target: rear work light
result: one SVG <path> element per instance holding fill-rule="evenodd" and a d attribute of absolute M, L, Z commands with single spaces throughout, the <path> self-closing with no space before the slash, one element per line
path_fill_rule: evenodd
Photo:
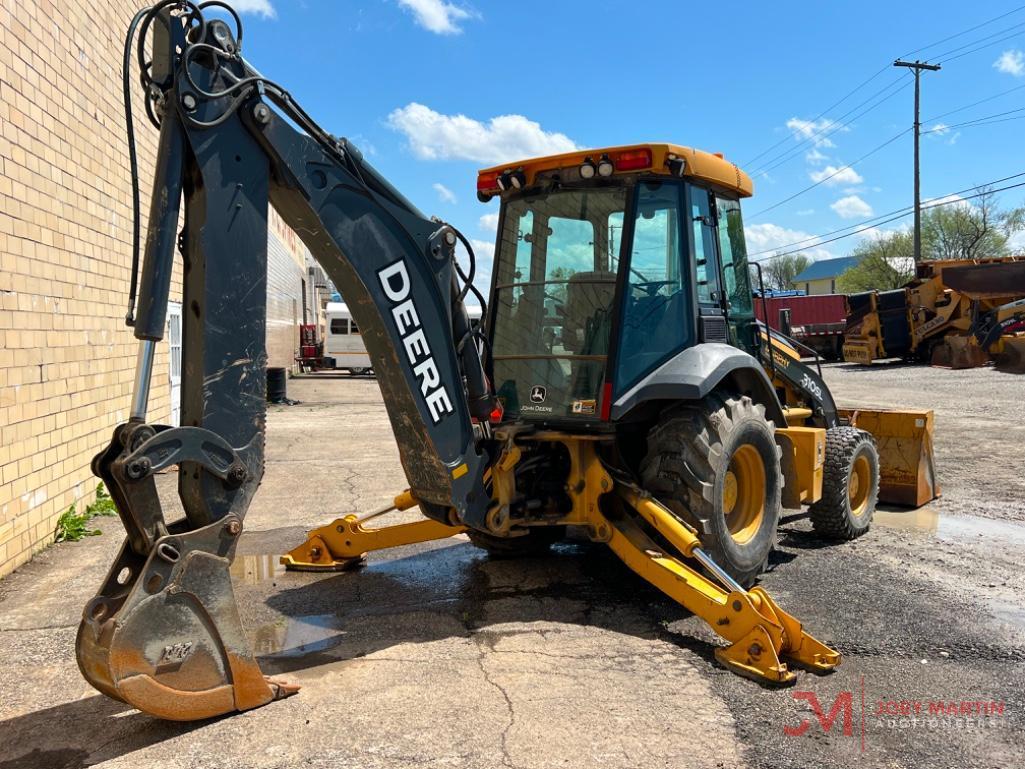
<path fill-rule="evenodd" d="M 503 192 L 512 189 L 519 190 L 524 188 L 527 182 L 525 174 L 522 170 L 506 170 L 497 177 L 497 185 Z"/>
<path fill-rule="evenodd" d="M 652 164 L 652 152 L 648 149 L 641 149 L 639 150 L 632 150 L 619 153 L 615 159 L 616 170 L 621 171 L 629 171 L 650 168 Z"/>
<path fill-rule="evenodd" d="M 499 191 L 498 178 L 498 173 L 492 173 L 488 174 L 482 174 L 478 176 L 477 185 L 477 197 L 482 202 L 488 202 L 492 197 L 495 192 Z"/>

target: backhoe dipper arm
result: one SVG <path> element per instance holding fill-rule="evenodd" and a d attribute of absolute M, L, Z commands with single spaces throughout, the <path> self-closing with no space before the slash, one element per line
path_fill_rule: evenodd
<path fill-rule="evenodd" d="M 360 328 L 379 381 L 412 495 L 443 523 L 483 526 L 489 500 L 482 481 L 489 457 L 479 449 L 472 419 L 485 422 L 494 405 L 463 301 L 468 287 L 454 256 L 459 234 L 447 224 L 427 218 L 374 171 L 351 145 L 322 131 L 283 89 L 259 75 L 240 55 L 241 29 L 204 16 L 210 5 L 167 0 L 138 15 L 140 63 L 150 117 L 159 118 L 160 136 L 134 335 L 141 341 L 131 419 L 117 428 L 109 446 L 94 459 L 93 470 L 107 483 L 129 535 L 99 594 L 87 605 L 77 640 L 79 664 L 88 681 L 109 695 L 164 718 L 193 719 L 254 707 L 295 690 L 279 682 L 265 681 L 251 653 L 237 612 L 228 570 L 249 504 L 260 482 L 264 458 L 268 201 L 307 245 L 345 297 Z M 163 337 L 176 243 L 184 259 L 182 427 L 146 424 L 146 410 L 155 343 Z M 153 475 L 168 465 L 180 465 L 179 485 L 185 519 L 166 522 Z M 146 35 L 152 35 L 153 62 L 144 61 Z"/>

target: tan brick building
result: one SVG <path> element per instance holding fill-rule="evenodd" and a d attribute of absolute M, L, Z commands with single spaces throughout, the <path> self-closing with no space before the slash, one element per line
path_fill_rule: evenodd
<path fill-rule="evenodd" d="M 131 190 L 125 137 L 121 71 L 123 37 L 132 14 L 144 4 L 121 0 L 0 0 L 0 577 L 18 567 L 51 540 L 58 515 L 70 506 L 90 503 L 97 481 L 88 470 L 91 457 L 109 440 L 113 427 L 127 417 L 137 346 L 124 322 L 131 258 Z M 303 318 L 303 282 L 307 277 L 304 247 L 275 215 L 270 226 L 268 298 L 268 349 L 271 365 L 290 366 L 298 343 L 297 323 Z M 149 420 L 162 423 L 171 419 L 171 381 L 166 338 L 156 359 Z M 144 208 L 148 199 L 157 133 L 146 121 L 139 102 L 136 119 Z M 172 286 L 172 300 L 181 299 L 180 265 Z"/>

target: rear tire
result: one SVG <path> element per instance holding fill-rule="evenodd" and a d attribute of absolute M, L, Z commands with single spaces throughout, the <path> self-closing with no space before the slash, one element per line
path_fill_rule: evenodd
<path fill-rule="evenodd" d="M 640 467 L 643 486 L 682 519 L 698 528 L 704 549 L 741 585 L 750 586 L 765 568 L 776 539 L 776 531 L 781 509 L 782 478 L 779 449 L 774 440 L 775 425 L 765 417 L 765 407 L 746 396 L 730 397 L 711 395 L 698 403 L 673 407 L 648 434 L 648 452 Z"/>
<path fill-rule="evenodd" d="M 526 535 L 515 537 L 500 537 L 469 528 L 465 532 L 473 545 L 486 551 L 490 557 L 496 559 L 540 556 L 545 554 L 552 546 L 566 537 L 566 526 L 542 526 L 530 528 Z"/>
<path fill-rule="evenodd" d="M 824 537 L 840 541 L 852 540 L 868 532 L 876 505 L 879 485 L 879 459 L 874 440 L 869 433 L 849 426 L 830 428 L 826 435 L 826 453 L 823 482 L 823 497 L 808 508 L 814 531 Z"/>

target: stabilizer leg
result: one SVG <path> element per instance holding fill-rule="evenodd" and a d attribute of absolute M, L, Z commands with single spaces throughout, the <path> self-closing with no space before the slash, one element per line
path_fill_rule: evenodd
<path fill-rule="evenodd" d="M 611 533 L 608 545 L 633 571 L 701 618 L 732 645 L 715 650 L 716 657 L 724 666 L 741 675 L 770 684 L 783 685 L 794 683 L 795 675 L 783 660 L 787 659 L 806 669 L 819 673 L 828 672 L 840 664 L 841 655 L 802 630 L 801 623 L 778 607 L 762 588 L 745 590 L 733 580 L 702 550 L 696 533 L 655 500 L 640 490 L 621 485 L 616 488 L 622 498 L 685 557 L 696 559 L 723 584 L 716 584 L 675 556 L 667 553 L 646 534 L 636 522 L 626 517 L 609 521 Z"/>
<path fill-rule="evenodd" d="M 288 570 L 305 571 L 341 571 L 357 567 L 364 563 L 368 552 L 451 537 L 464 531 L 466 527 L 445 524 L 431 519 L 384 527 L 368 529 L 364 526 L 366 522 L 390 512 L 406 510 L 416 505 L 417 501 L 408 490 L 395 498 L 392 504 L 361 518 L 354 515 L 348 515 L 310 532 L 307 541 L 281 557 L 280 561 Z"/>

